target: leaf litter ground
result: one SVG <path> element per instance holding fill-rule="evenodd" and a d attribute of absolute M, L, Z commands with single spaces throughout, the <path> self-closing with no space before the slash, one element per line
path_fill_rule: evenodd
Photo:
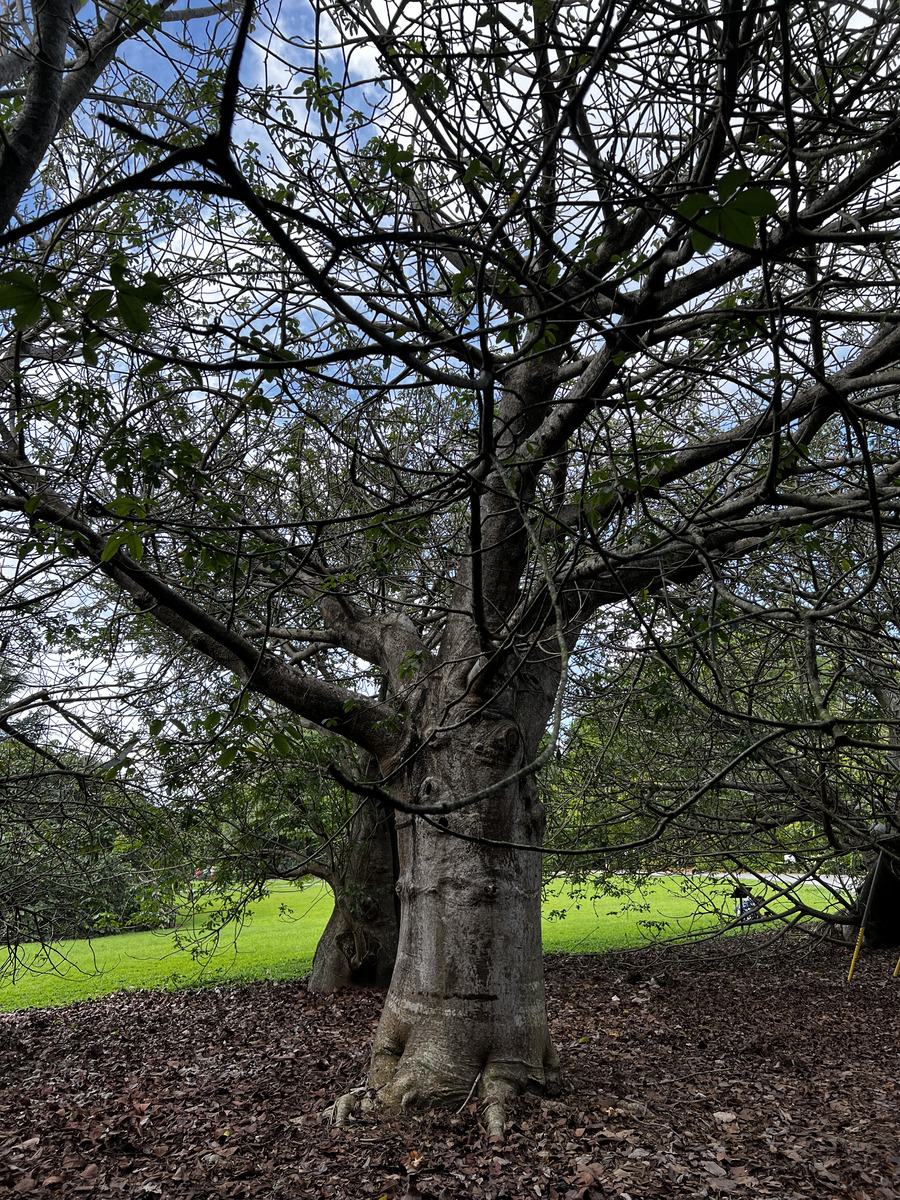
<path fill-rule="evenodd" d="M 900 1199 L 900 1153 L 897 1136 L 900 979 L 892 979 L 893 955 L 866 953 L 847 985 L 848 952 L 807 943 L 768 945 L 754 934 L 734 943 L 648 951 L 622 956 L 550 956 L 546 964 L 553 1033 L 565 1070 L 555 1096 L 522 1096 L 510 1109 L 506 1144 L 489 1143 L 474 1100 L 457 1114 L 426 1113 L 401 1120 L 367 1117 L 335 1129 L 323 1115 L 335 1096 L 360 1084 L 382 997 L 374 991 L 313 997 L 300 982 L 175 993 L 132 993 L 58 1009 L 0 1015 L 0 1197 L 238 1197 L 441 1200 L 536 1197 L 540 1200 L 645 1200 L 650 1197 L 849 1197 L 853 1200 Z"/>

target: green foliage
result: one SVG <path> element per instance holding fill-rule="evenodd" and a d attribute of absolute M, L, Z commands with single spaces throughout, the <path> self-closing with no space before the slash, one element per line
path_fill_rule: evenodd
<path fill-rule="evenodd" d="M 392 178 L 403 184 L 412 184 L 416 177 L 410 165 L 414 158 L 414 153 L 412 148 L 387 139 L 380 139 L 376 144 L 370 143 L 370 148 L 375 156 L 378 166 L 378 171 L 381 178 Z"/>
<path fill-rule="evenodd" d="M 87 292 L 77 288 L 64 289 L 57 273 L 46 271 L 36 274 L 24 268 L 17 267 L 0 275 L 0 310 L 13 310 L 13 328 L 21 331 L 35 326 L 45 313 L 56 323 L 72 315 L 84 322 L 82 338 L 87 365 L 97 365 L 96 349 L 101 336 L 96 326 L 107 319 L 118 322 L 133 334 L 149 333 L 151 325 L 151 310 L 163 304 L 165 297 L 165 280 L 154 272 L 144 272 L 139 283 L 132 282 L 127 256 L 117 251 L 110 260 L 109 271 L 112 287 L 95 288 Z"/>
<path fill-rule="evenodd" d="M 58 786 L 48 786 L 38 807 L 33 796 L 6 810 L 0 837 L 0 930 L 7 945 L 36 940 L 44 942 L 105 934 L 136 928 L 155 928 L 174 919 L 173 890 L 180 881 L 180 871 L 160 864 L 155 850 L 141 838 L 123 837 L 115 820 L 105 816 L 97 798 L 98 811 L 86 820 L 79 813 L 85 797 L 60 798 Z M 74 806 L 75 812 L 65 810 L 68 803 Z"/>
<path fill-rule="evenodd" d="M 23 330 L 36 323 L 41 317 L 44 307 L 44 285 L 48 284 L 55 288 L 59 283 L 54 276 L 34 277 L 20 267 L 0 276 L 0 309 L 13 309 L 15 313 L 13 324 L 17 330 Z"/>
<path fill-rule="evenodd" d="M 315 111 L 325 122 L 337 119 L 340 115 L 343 90 L 340 85 L 336 84 L 331 73 L 324 64 L 319 63 L 316 67 L 316 73 L 295 89 L 295 94 L 303 96 L 307 110 Z M 288 104 L 281 107 L 282 118 L 290 123 L 294 121 L 292 109 Z"/>
<path fill-rule="evenodd" d="M 778 205 L 770 190 L 756 186 L 745 186 L 752 175 L 750 169 L 738 168 L 727 172 L 718 183 L 716 198 L 707 193 L 693 193 L 678 206 L 677 213 L 692 224 L 691 239 L 694 249 L 700 253 L 706 253 L 717 240 L 743 247 L 751 247 L 756 244 L 758 223 L 761 218 L 776 214 Z"/>

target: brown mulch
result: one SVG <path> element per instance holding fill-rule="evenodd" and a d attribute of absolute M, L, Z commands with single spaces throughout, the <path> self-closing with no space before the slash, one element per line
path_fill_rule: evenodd
<path fill-rule="evenodd" d="M 555 956 L 547 960 L 552 1029 L 566 1071 L 556 1096 L 523 1096 L 511 1108 L 506 1144 L 488 1143 L 475 1101 L 459 1114 L 427 1113 L 399 1120 L 364 1118 L 338 1130 L 321 1115 L 337 1094 L 360 1084 L 382 996 L 373 992 L 310 996 L 301 982 L 167 994 L 135 993 L 59 1009 L 0 1016 L 0 1196 L 139 1197 L 395 1198 L 585 1200 L 662 1197 L 849 1197 L 853 1200 L 900 1199 L 897 1109 L 900 1087 L 900 979 L 893 980 L 894 955 L 867 953 L 847 985 L 847 951 L 803 943 L 773 948 L 748 935 L 739 958 L 721 944 L 643 952 L 625 957 Z"/>

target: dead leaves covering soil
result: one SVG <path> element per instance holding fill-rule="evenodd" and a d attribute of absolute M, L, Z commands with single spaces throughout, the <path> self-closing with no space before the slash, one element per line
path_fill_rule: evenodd
<path fill-rule="evenodd" d="M 720 946 L 671 949 L 622 957 L 552 957 L 547 962 L 552 1029 L 566 1072 L 555 1097 L 524 1096 L 512 1107 L 506 1144 L 488 1143 L 475 1102 L 458 1115 L 428 1113 L 403 1120 L 363 1119 L 336 1130 L 321 1115 L 336 1095 L 361 1083 L 382 996 L 373 992 L 310 996 L 302 984 L 272 984 L 175 994 L 138 993 L 60 1009 L 0 1016 L 0 1197 L 235 1197 L 344 1198 L 597 1200 L 601 1198 L 718 1197 L 900 1199 L 897 1127 L 900 980 L 890 979 L 894 958 L 869 953 L 846 985 L 847 953 L 800 944 L 734 956 Z"/>

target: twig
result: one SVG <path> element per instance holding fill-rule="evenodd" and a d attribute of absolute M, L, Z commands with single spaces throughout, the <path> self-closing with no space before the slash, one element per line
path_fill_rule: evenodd
<path fill-rule="evenodd" d="M 482 1076 L 482 1071 L 479 1071 L 475 1078 L 468 1094 L 464 1101 L 456 1111 L 456 1115 L 462 1112 L 464 1108 L 468 1105 Z"/>

